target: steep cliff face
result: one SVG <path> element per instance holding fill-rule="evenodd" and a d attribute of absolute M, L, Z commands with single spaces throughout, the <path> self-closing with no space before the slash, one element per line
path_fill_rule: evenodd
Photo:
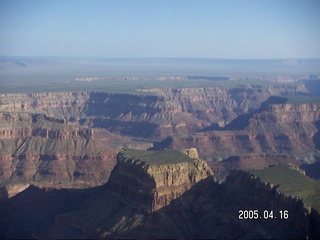
<path fill-rule="evenodd" d="M 107 185 L 103 192 L 89 200 L 79 210 L 58 216 L 52 229 L 41 237 L 49 238 L 63 238 L 67 237 L 90 238 L 146 238 L 150 239 L 169 238 L 181 239 L 194 238 L 207 238 L 211 239 L 224 238 L 261 238 L 265 239 L 300 238 L 316 239 L 320 236 L 319 227 L 319 213 L 313 209 L 309 211 L 305 209 L 301 200 L 279 193 L 276 186 L 261 182 L 258 178 L 248 173 L 240 171 L 232 171 L 223 185 L 215 183 L 211 177 L 201 180 L 188 190 L 165 206 L 155 211 L 140 211 L 146 202 L 138 201 L 132 196 L 125 202 L 119 198 L 119 185 Z M 240 211 L 257 211 L 259 218 L 243 217 Z M 280 211 L 287 211 L 288 217 L 284 218 Z M 127 185 L 131 184 L 133 178 L 127 178 Z M 138 195 L 141 190 L 133 189 Z M 131 172 L 133 175 L 140 174 Z"/>
<path fill-rule="evenodd" d="M 93 138 L 93 133 L 92 129 L 75 127 L 71 125 L 67 125 L 65 120 L 61 119 L 57 119 L 43 115 L 39 114 L 23 113 L 4 113 L 0 115 L 1 124 L 0 125 L 0 139 L 23 139 L 27 137 L 40 137 L 48 139 L 68 139 L 76 137 L 91 139 Z"/>
<path fill-rule="evenodd" d="M 87 182 L 91 177 L 94 182 L 106 180 L 115 162 L 115 149 L 124 144 L 131 146 L 148 148 L 150 143 L 128 138 L 124 139 L 120 135 L 136 136 L 159 140 L 171 135 L 168 141 L 164 141 L 163 146 L 178 149 L 196 147 L 201 158 L 212 160 L 222 160 L 234 156 L 240 156 L 241 161 L 237 163 L 240 167 L 252 161 L 244 161 L 242 156 L 270 154 L 274 156 L 290 155 L 307 162 L 313 162 L 318 153 L 315 149 L 319 129 L 313 124 L 319 117 L 319 104 L 274 104 L 260 111 L 258 107 L 271 95 L 293 95 L 307 92 L 303 86 L 282 86 L 278 85 L 266 86 L 238 85 L 233 87 L 168 89 L 143 89 L 155 95 L 140 95 L 82 92 L 15 94 L 0 94 L 1 123 L 0 128 L 0 140 L 1 182 L 28 182 L 31 178 L 35 181 L 47 180 L 53 182 L 59 182 L 59 178 L 66 182 L 78 181 Z M 240 121 L 244 129 L 226 129 L 234 123 L 238 124 Z M 266 166 L 270 161 L 266 160 L 264 164 L 260 166 Z M 218 125 L 217 130 L 209 130 Z M 251 117 L 241 118 L 247 114 Z"/>
<path fill-rule="evenodd" d="M 185 239 L 189 238 L 200 239 L 230 238 L 235 239 L 246 238 L 281 239 L 285 238 L 312 239 L 318 239 L 320 235 L 320 214 L 314 209 L 305 209 L 303 201 L 294 197 L 284 195 L 279 190 L 277 185 L 262 182 L 258 177 L 247 172 L 239 171 L 232 171 L 224 183 L 219 184 L 214 181 L 212 172 L 204 162 L 180 152 L 171 150 L 159 151 L 140 151 L 128 149 L 119 153 L 117 164 L 112 173 L 111 180 L 103 186 L 95 189 L 77 190 L 55 190 L 31 186 L 18 195 L 0 204 L 1 225 L 3 229 L 0 236 L 4 238 L 62 238 L 98 238 L 103 239 L 118 238 L 134 238 L 153 239 L 166 238 Z M 18 209 L 18 206 L 25 206 L 38 201 L 40 207 Z M 184 150 L 193 156 L 197 152 L 193 149 Z M 257 211 L 258 217 L 248 212 Z M 36 217 L 26 221 L 31 215 Z M 249 214 L 240 214 L 246 210 Z M 287 215 L 282 214 L 285 210 Z"/>
<path fill-rule="evenodd" d="M 260 104 L 273 95 L 294 95 L 308 92 L 303 85 L 299 86 L 282 86 L 276 85 L 266 86 L 239 85 L 232 87 L 200 88 L 170 89 L 144 89 L 143 92 L 149 92 L 154 95 L 141 95 L 119 94 L 87 92 L 43 93 L 21 94 L 0 94 L 0 111 L 5 112 L 27 112 L 40 113 L 52 117 L 64 119 L 69 122 L 78 123 L 89 126 L 102 127 L 114 132 L 126 135 L 148 137 L 152 138 L 157 137 L 164 137 L 171 134 L 182 133 L 190 133 L 208 127 L 213 123 L 218 123 L 224 125 L 237 117 L 238 115 L 252 111 L 259 108 Z"/>
<path fill-rule="evenodd" d="M 90 96 L 88 92 L 48 92 L 44 93 L 6 94 L 0 94 L 0 112 L 21 112 L 36 113 L 45 114 L 56 118 L 65 119 L 77 119 L 82 116 L 81 114 L 86 106 L 86 102 L 87 102 Z"/>
<path fill-rule="evenodd" d="M 275 104 L 269 105 L 268 110 L 263 113 L 259 114 L 255 114 L 252 121 L 260 121 L 264 123 L 277 123 L 281 124 L 282 123 L 305 122 L 314 122 L 320 119 L 320 103 L 313 103 L 291 104 Z"/>
<path fill-rule="evenodd" d="M 114 192 L 118 192 L 121 199 L 128 204 L 133 203 L 140 207 L 143 207 L 145 211 L 152 212 L 170 204 L 173 200 L 177 198 L 199 181 L 212 175 L 212 171 L 205 161 L 195 158 L 191 158 L 187 155 L 181 152 L 172 150 L 166 150 L 158 152 L 133 150 L 124 150 L 119 153 L 117 159 L 117 164 L 110 177 L 110 184 L 114 190 Z M 191 152 L 196 153 L 195 148 Z"/>
<path fill-rule="evenodd" d="M 306 162 L 313 162 L 318 154 L 314 137 L 318 130 L 315 124 L 320 118 L 320 103 L 309 103 L 307 104 L 277 104 L 271 105 L 262 111 L 250 115 L 250 119 L 242 116 L 229 123 L 235 126 L 242 126 L 244 128 L 228 130 L 222 129 L 205 131 L 185 136 L 179 136 L 168 138 L 162 142 L 155 145 L 157 147 L 169 147 L 179 149 L 183 148 L 194 147 L 198 149 L 200 158 L 219 160 L 226 159 L 231 156 L 238 156 L 254 154 L 262 154 L 281 155 L 285 154 Z M 227 124 L 226 129 L 229 129 Z"/>
<path fill-rule="evenodd" d="M 211 123 L 220 121 L 229 122 L 240 114 L 249 112 L 259 108 L 261 103 L 267 100 L 270 96 L 277 95 L 279 96 L 284 95 L 294 95 L 308 92 L 303 85 L 295 86 L 281 86 L 273 85 L 269 86 L 253 85 L 237 85 L 232 87 L 202 88 L 163 89 L 151 89 L 148 91 L 157 93 L 159 95 L 164 97 L 166 101 L 170 102 L 177 106 L 176 111 L 191 113 L 200 119 L 203 119 Z"/>
<path fill-rule="evenodd" d="M 38 114 L 26 113 L 4 113 L 0 115 L 0 180 L 1 186 L 32 182 L 49 183 L 56 185 L 66 186 L 70 183 L 74 183 L 74 188 L 77 184 L 84 185 L 94 185 L 103 183 L 107 180 L 114 165 L 115 150 L 108 147 L 99 142 L 94 139 L 94 132 L 92 129 L 66 124 L 65 120 L 57 119 Z"/>

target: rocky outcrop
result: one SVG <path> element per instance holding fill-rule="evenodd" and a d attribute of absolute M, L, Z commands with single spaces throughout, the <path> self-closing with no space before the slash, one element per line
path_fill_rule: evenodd
<path fill-rule="evenodd" d="M 0 202 L 12 197 L 28 188 L 31 185 L 27 184 L 16 184 L 12 185 L 8 185 L 0 187 Z"/>
<path fill-rule="evenodd" d="M 45 115 L 28 113 L 2 113 L 0 117 L 0 186 L 11 186 L 9 190 L 12 188 L 20 189 L 18 184 L 26 184 L 34 182 L 45 184 L 50 184 L 62 187 L 70 184 L 74 187 L 93 186 L 106 182 L 115 163 L 115 150 L 106 146 L 95 139 L 93 129 L 71 125 L 62 119 L 56 119 Z"/>
<path fill-rule="evenodd" d="M 90 96 L 88 92 L 48 92 L 44 93 L 35 93 L 13 94 L 0 94 L 0 112 L 21 112 L 36 113 L 45 114 L 52 117 L 64 119 L 68 119 L 81 116 L 81 112 L 83 111 Z"/>
<path fill-rule="evenodd" d="M 121 94 L 86 92 L 42 93 L 20 94 L 0 94 L 0 111 L 5 112 L 19 112 L 38 113 L 57 118 L 63 119 L 71 123 L 78 123 L 84 125 L 105 128 L 113 132 L 127 135 L 152 138 L 159 137 L 165 137 L 171 134 L 194 132 L 209 126 L 214 123 L 218 123 L 222 126 L 244 113 L 250 112 L 260 107 L 260 104 L 268 99 L 271 95 L 286 95 L 306 94 L 307 92 L 303 85 L 288 86 L 276 85 L 265 86 L 259 85 L 236 85 L 231 87 L 201 88 L 163 89 L 159 88 L 155 89 L 145 89 L 141 90 L 145 95 Z M 148 95 L 144 92 L 152 93 L 154 95 Z"/>
<path fill-rule="evenodd" d="M 320 216 L 318 211 L 312 208 L 307 211 L 302 200 L 295 197 L 285 195 L 279 191 L 277 185 L 262 182 L 258 177 L 247 172 L 239 171 L 232 171 L 224 182 L 220 184 L 214 181 L 212 173 L 207 167 L 206 163 L 196 158 L 191 158 L 183 153 L 171 150 L 159 151 L 140 151 L 128 149 L 119 152 L 117 165 L 112 173 L 111 180 L 102 187 L 82 190 L 56 190 L 31 186 L 18 195 L 0 204 L 1 225 L 3 229 L 0 233 L 2 238 L 73 238 L 84 238 L 117 239 L 121 238 L 166 239 L 170 238 L 181 239 L 208 239 L 227 238 L 238 239 L 242 238 L 277 239 L 289 238 L 308 239 L 319 239 Z M 31 208 L 19 208 L 19 206 L 29 206 L 31 204 Z M 257 217 L 253 215 L 254 211 L 258 213 Z M 249 213 L 241 215 L 241 211 Z M 187 151 L 195 153 L 194 149 Z M 281 215 L 285 210 L 287 215 Z M 26 221 L 31 216 L 37 216 Z"/>
<path fill-rule="evenodd" d="M 300 160 L 309 163 L 314 161 L 318 154 L 314 137 L 318 130 L 316 123 L 320 118 L 320 103 L 304 103 L 302 104 L 271 104 L 261 111 L 257 110 L 256 113 L 251 114 L 248 118 L 241 116 L 231 122 L 230 125 L 237 126 L 244 126 L 238 129 L 235 128 L 229 129 L 228 125 L 224 128 L 217 128 L 217 130 L 209 130 L 187 135 L 183 135 L 170 137 L 159 143 L 154 144 L 156 148 L 163 148 L 168 147 L 178 149 L 193 147 L 197 148 L 201 158 L 212 160 L 222 160 L 232 156 L 246 156 L 251 154 L 258 155 L 260 154 L 281 155 L 285 154 L 289 156 L 293 156 L 296 160 Z"/>
<path fill-rule="evenodd" d="M 93 139 L 93 130 L 88 128 L 81 128 L 67 125 L 66 121 L 62 119 L 57 119 L 43 115 L 39 114 L 23 113 L 4 113 L 0 115 L 1 124 L 0 122 L 0 139 L 23 139 L 29 137 L 41 137 L 47 139 L 69 139 L 77 137 L 89 139 Z"/>
<path fill-rule="evenodd" d="M 128 204 L 135 204 L 147 212 L 153 212 L 169 204 L 198 182 L 212 175 L 212 171 L 205 161 L 196 158 L 192 158 L 179 151 L 165 150 L 159 152 L 124 149 L 118 155 L 117 160 L 117 164 L 112 173 L 110 179 L 110 184 L 115 192 L 119 192 L 119 198 Z M 192 149 L 193 157 L 197 155 L 196 149 Z"/>
<path fill-rule="evenodd" d="M 234 156 L 248 156 L 252 154 L 289 155 L 309 163 L 313 162 L 318 152 L 314 150 L 318 129 L 313 122 L 319 118 L 319 107 L 317 103 L 299 104 L 282 104 L 262 105 L 270 95 L 292 95 L 306 93 L 304 86 L 290 86 L 274 85 L 268 86 L 236 85 L 231 87 L 166 89 L 143 89 L 154 95 L 113 94 L 109 93 L 83 92 L 15 94 L 0 94 L 0 143 L 0 177 L 2 184 L 6 181 L 27 182 L 31 179 L 38 181 L 48 179 L 52 182 L 59 182 L 59 178 L 69 182 L 74 180 L 86 182 L 91 178 L 95 181 L 105 181 L 115 163 L 115 154 L 122 145 L 148 148 L 151 141 L 162 139 L 170 135 L 169 141 L 162 142 L 160 147 L 179 149 L 197 147 L 201 159 L 214 160 L 222 160 Z M 237 125 L 241 121 L 243 129 L 228 129 L 232 124 Z M 128 138 L 124 141 L 119 135 L 138 136 L 134 139 Z M 147 138 L 149 142 L 141 142 Z M 217 126 L 214 131 L 212 126 Z"/>
<path fill-rule="evenodd" d="M 271 123 L 273 122 L 278 123 L 282 123 L 305 122 L 314 122 L 320 119 L 320 103 L 310 103 L 294 104 L 290 104 L 273 104 L 269 106 L 268 110 L 263 113 L 254 115 L 252 121 L 259 121 Z"/>
<path fill-rule="evenodd" d="M 144 205 L 144 202 L 134 202 L 136 198 L 130 198 L 125 202 L 119 198 L 119 191 L 115 195 L 116 188 L 108 186 L 98 195 L 94 197 L 76 211 L 57 216 L 53 228 L 42 237 L 49 238 L 63 238 L 67 237 L 90 238 L 101 238 L 105 239 L 120 238 L 166 239 L 170 238 L 181 239 L 192 238 L 197 239 L 238 238 L 260 238 L 265 239 L 300 238 L 316 239 L 320 236 L 319 227 L 319 214 L 314 208 L 310 211 L 304 208 L 302 200 L 280 193 L 275 186 L 261 182 L 258 178 L 251 174 L 240 171 L 232 171 L 224 183 L 216 184 L 210 176 L 200 181 L 169 204 L 156 211 L 141 211 L 140 205 Z M 259 217 L 255 218 L 249 214 L 241 215 L 240 211 L 257 211 Z M 286 219 L 280 215 L 280 211 L 287 211 L 288 215 Z M 131 179 L 126 183 L 130 184 Z"/>

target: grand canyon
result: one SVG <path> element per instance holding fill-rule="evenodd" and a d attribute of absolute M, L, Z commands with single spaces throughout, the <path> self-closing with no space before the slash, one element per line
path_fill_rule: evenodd
<path fill-rule="evenodd" d="M 301 238 L 316 239 L 320 237 L 320 208 L 319 204 L 320 188 L 320 75 L 258 75 L 247 77 L 236 76 L 219 77 L 182 74 L 86 77 L 65 77 L 58 87 L 69 91 L 56 90 L 52 91 L 42 84 L 33 91 L 26 90 L 19 82 L 9 83 L 5 74 L 1 77 L 4 88 L 0 92 L 0 235 L 4 238 L 86 238 L 175 238 L 179 239 L 196 238 Z M 23 69 L 17 62 L 1 61 L 6 68 Z M 241 219 L 240 211 L 257 211 L 258 215 Z M 266 180 L 263 176 L 268 171 L 273 172 L 275 178 Z M 307 182 L 304 191 L 295 187 L 300 182 Z M 79 85 L 79 89 L 70 90 L 70 83 Z M 19 60 L 25 64 L 38 65 L 32 61 Z M 113 86 L 112 90 L 102 88 L 109 84 Z"/>

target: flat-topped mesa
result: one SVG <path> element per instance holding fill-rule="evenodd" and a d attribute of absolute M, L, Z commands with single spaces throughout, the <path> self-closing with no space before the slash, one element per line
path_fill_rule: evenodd
<path fill-rule="evenodd" d="M 111 175 L 109 183 L 118 194 L 120 199 L 126 203 L 132 203 L 138 208 L 147 212 L 153 212 L 171 203 L 172 200 L 176 199 L 198 182 L 214 174 L 213 172 L 204 160 L 190 157 L 191 156 L 197 156 L 196 149 L 189 149 L 184 151 L 189 153 L 189 155 L 177 150 L 145 151 L 130 149 L 124 149 L 117 155 L 117 164 Z"/>

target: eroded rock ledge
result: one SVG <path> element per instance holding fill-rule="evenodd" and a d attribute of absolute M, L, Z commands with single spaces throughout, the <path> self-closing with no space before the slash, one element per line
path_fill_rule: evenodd
<path fill-rule="evenodd" d="M 148 212 L 153 212 L 161 208 L 170 204 L 172 200 L 176 199 L 198 182 L 214 174 L 206 162 L 197 158 L 197 153 L 196 149 L 190 149 L 183 152 L 173 150 L 151 151 L 145 151 L 130 149 L 124 149 L 117 155 L 117 164 L 112 173 L 110 179 L 110 185 L 119 196 L 120 200 L 126 203 L 134 204 L 142 210 Z"/>

